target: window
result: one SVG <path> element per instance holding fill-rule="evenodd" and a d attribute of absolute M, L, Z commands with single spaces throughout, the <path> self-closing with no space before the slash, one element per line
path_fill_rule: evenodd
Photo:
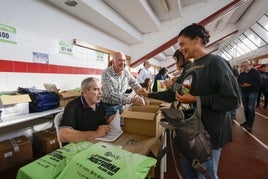
<path fill-rule="evenodd" d="M 255 23 L 246 31 L 244 33 L 240 34 L 238 38 L 231 42 L 225 45 L 218 53 L 221 56 L 226 59 L 230 60 L 238 57 L 245 54 L 267 45 L 268 43 L 268 12 Z"/>

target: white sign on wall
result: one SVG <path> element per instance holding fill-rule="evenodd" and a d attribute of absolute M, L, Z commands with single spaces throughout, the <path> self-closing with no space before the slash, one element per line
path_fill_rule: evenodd
<path fill-rule="evenodd" d="M 47 54 L 37 52 L 33 52 L 33 62 L 36 63 L 49 64 L 49 55 Z"/>
<path fill-rule="evenodd" d="M 89 60 L 95 60 L 102 63 L 107 63 L 108 61 L 108 54 L 106 53 L 91 49 L 90 48 L 88 52 L 89 58 Z"/>
<path fill-rule="evenodd" d="M 4 42 L 8 43 L 17 44 L 17 31 L 15 27 L 7 26 L 9 25 L 0 24 L 0 42 Z"/>
<path fill-rule="evenodd" d="M 73 45 L 67 42 L 61 41 L 58 42 L 59 49 L 59 53 L 70 55 L 73 55 Z"/>

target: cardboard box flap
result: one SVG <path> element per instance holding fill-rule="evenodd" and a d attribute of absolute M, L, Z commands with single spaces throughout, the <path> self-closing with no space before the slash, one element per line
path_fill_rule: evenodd
<path fill-rule="evenodd" d="M 159 105 L 145 105 L 141 106 L 132 106 L 130 109 L 131 111 L 144 112 L 156 113 L 159 109 Z"/>
<path fill-rule="evenodd" d="M 25 95 L 6 95 L 0 96 L 0 99 L 3 105 L 7 105 L 21 103 L 31 102 L 31 100 L 28 94 L 23 94 Z"/>
<path fill-rule="evenodd" d="M 160 108 L 171 108 L 172 103 L 170 103 L 164 102 L 166 103 L 161 103 L 160 106 Z"/>
<path fill-rule="evenodd" d="M 130 111 L 124 111 L 120 116 L 120 117 L 125 118 L 137 119 L 148 120 L 154 120 L 155 116 L 155 113 L 140 112 Z"/>
<path fill-rule="evenodd" d="M 58 89 L 56 85 L 54 84 L 43 84 L 46 90 L 55 92 L 59 94 L 59 95 L 62 99 L 66 99 L 68 98 L 80 96 L 82 94 L 79 91 L 75 90 L 68 90 L 58 91 Z"/>
<path fill-rule="evenodd" d="M 163 103 L 167 103 L 166 102 L 161 100 L 150 98 L 149 97 L 149 101 L 150 105 L 159 105 Z"/>
<path fill-rule="evenodd" d="M 57 93 L 58 91 L 58 90 L 55 84 L 43 84 L 44 88 L 48 91 L 52 91 Z"/>
<path fill-rule="evenodd" d="M 80 96 L 82 94 L 78 91 L 74 90 L 63 90 L 65 91 L 61 91 L 59 94 L 63 99 L 67 98 L 76 97 Z"/>

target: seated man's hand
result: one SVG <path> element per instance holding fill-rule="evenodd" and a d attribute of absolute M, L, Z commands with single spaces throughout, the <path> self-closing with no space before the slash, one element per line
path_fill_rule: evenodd
<path fill-rule="evenodd" d="M 110 124 L 110 122 L 114 119 L 115 115 L 114 113 L 113 115 L 109 116 L 107 120 L 106 118 L 106 124 Z"/>
<path fill-rule="evenodd" d="M 98 137 L 102 137 L 107 135 L 111 129 L 112 128 L 108 125 L 100 125 L 96 131 L 95 130 L 96 134 L 95 138 Z"/>

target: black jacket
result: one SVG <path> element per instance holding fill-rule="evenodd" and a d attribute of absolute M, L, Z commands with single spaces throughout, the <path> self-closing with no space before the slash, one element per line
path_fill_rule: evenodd
<path fill-rule="evenodd" d="M 198 59 L 194 63 L 190 64 L 185 67 L 185 72 L 183 76 L 183 83 L 191 86 L 191 90 L 190 93 L 195 96 L 199 96 L 201 101 L 201 107 L 202 113 L 201 119 L 203 123 L 205 128 L 211 136 L 212 144 L 213 148 L 217 149 L 232 141 L 232 137 L 231 122 L 228 117 L 227 112 L 237 108 L 240 104 L 240 94 L 238 84 L 230 68 L 224 60 L 224 59 L 216 55 L 208 54 Z M 153 97 L 153 95 L 149 95 L 149 97 Z M 168 99 L 168 96 L 165 97 Z"/>
<path fill-rule="evenodd" d="M 252 84 L 250 85 L 252 86 L 245 87 L 241 87 L 242 94 L 243 93 L 255 93 L 253 92 L 257 93 L 259 90 L 260 85 L 261 87 L 261 78 L 260 74 L 256 69 L 252 68 L 249 72 L 245 73 L 247 72 L 243 72 L 239 75 L 238 82 L 239 84 L 246 83 Z"/>

